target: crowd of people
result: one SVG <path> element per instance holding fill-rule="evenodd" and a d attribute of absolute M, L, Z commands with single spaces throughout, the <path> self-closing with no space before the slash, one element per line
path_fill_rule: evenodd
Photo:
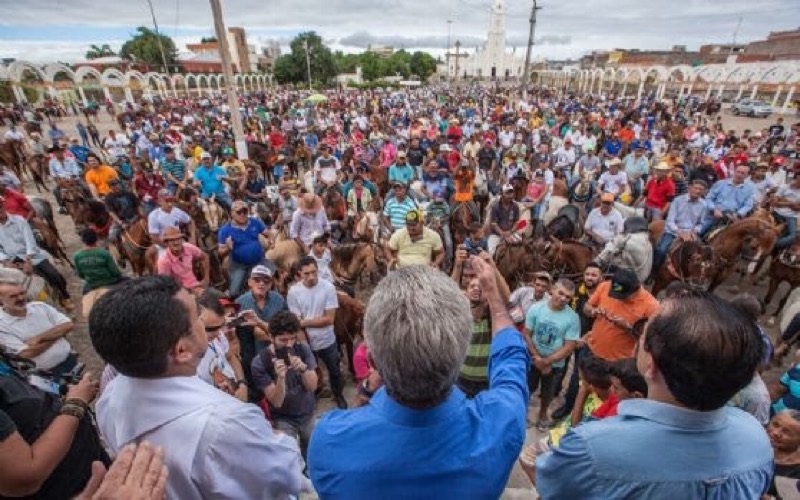
<path fill-rule="evenodd" d="M 789 267 L 797 267 L 797 216 L 800 211 L 800 125 L 785 126 L 781 117 L 764 130 L 726 130 L 723 115 L 701 113 L 703 103 L 686 95 L 669 101 L 569 94 L 565 89 L 536 88 L 525 99 L 508 95 L 499 87 L 473 86 L 455 90 L 430 86 L 402 92 L 330 91 L 326 101 L 310 103 L 302 91 L 283 89 L 240 97 L 247 151 L 236 151 L 226 99 L 217 97 L 156 100 L 110 107 L 119 126 L 103 137 L 88 113 L 73 134 L 51 119 L 47 136 L 27 131 L 38 116 L 24 105 L 10 109 L 0 181 L 0 443 L 0 496 L 115 498 L 134 489 L 146 498 L 294 498 L 311 491 L 323 498 L 500 497 L 517 460 L 542 498 L 764 498 L 793 498 L 800 475 L 800 364 L 794 363 L 774 385 L 760 376 L 798 340 L 800 317 L 784 332 L 773 358 L 772 341 L 758 322 L 765 305 L 747 292 L 728 301 L 700 288 L 673 258 L 676 248 L 691 242 L 702 252 L 725 229 L 757 217 L 774 234 L 768 254 L 746 254 L 747 265 L 769 256 Z M 57 212 L 71 215 L 83 245 L 71 260 L 83 285 L 81 306 L 93 348 L 106 364 L 102 374 L 84 374 L 67 338 L 75 327 L 64 265 L 59 270 L 48 215 L 24 187 L 20 162 L 52 189 Z M 342 276 L 342 258 L 378 272 L 381 278 L 364 305 L 362 279 Z M 579 237 L 589 256 L 578 268 L 555 265 L 567 242 Z M 355 316 L 354 350 L 341 349 L 339 335 L 346 305 Z M 666 275 L 663 296 L 647 285 Z"/>

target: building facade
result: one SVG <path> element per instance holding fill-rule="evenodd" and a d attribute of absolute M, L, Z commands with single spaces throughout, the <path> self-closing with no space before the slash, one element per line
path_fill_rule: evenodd
<path fill-rule="evenodd" d="M 476 48 L 475 52 L 470 54 L 462 60 L 453 54 L 448 62 L 448 77 L 453 78 L 502 79 L 520 78 L 523 72 L 525 56 L 524 50 L 517 53 L 515 48 L 510 51 L 506 50 L 506 35 L 505 24 L 506 14 L 504 0 L 496 0 L 491 9 L 489 28 L 486 41 L 483 47 Z"/>

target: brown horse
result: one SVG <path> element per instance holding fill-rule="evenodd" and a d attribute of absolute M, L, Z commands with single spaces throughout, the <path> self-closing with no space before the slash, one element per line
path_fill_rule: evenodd
<path fill-rule="evenodd" d="M 343 237 L 347 232 L 347 205 L 346 201 L 339 190 L 335 187 L 328 187 L 323 196 L 322 201 L 328 221 L 332 224 L 332 234 L 334 241 L 341 241 Z"/>
<path fill-rule="evenodd" d="M 64 205 L 73 221 L 76 227 L 86 224 L 87 211 L 86 209 L 89 198 L 81 186 L 74 179 L 64 179 L 57 181 L 61 189 L 61 194 Z"/>
<path fill-rule="evenodd" d="M 450 216 L 450 227 L 454 248 L 463 243 L 464 235 L 468 234 L 470 226 L 475 222 L 480 222 L 474 220 L 473 213 L 469 208 L 468 203 L 462 203 L 457 207 L 455 208 Z"/>
<path fill-rule="evenodd" d="M 152 244 L 149 232 L 146 218 L 139 218 L 122 231 L 118 241 L 116 242 L 117 248 L 121 256 L 130 261 L 135 275 L 139 277 L 143 275 L 147 267 L 145 256 L 147 250 Z M 148 270 L 152 273 L 154 269 Z"/>
<path fill-rule="evenodd" d="M 355 288 L 360 278 L 368 274 L 371 284 L 376 284 L 385 273 L 385 264 L 383 274 L 379 266 L 383 255 L 378 245 L 370 243 L 359 242 L 357 243 L 338 245 L 331 250 L 331 272 L 341 281 Z"/>
<path fill-rule="evenodd" d="M 359 300 L 351 297 L 347 294 L 341 291 L 337 291 L 338 307 L 334 319 L 334 331 L 338 347 L 343 347 L 350 371 L 355 375 L 353 356 L 354 349 L 353 344 L 354 339 L 358 336 L 363 336 L 363 320 L 365 309 L 365 304 Z"/>
<path fill-rule="evenodd" d="M 737 263 L 740 264 L 740 274 L 742 278 L 747 274 L 753 274 L 757 272 L 771 253 L 777 240 L 783 229 L 783 224 L 776 227 L 766 221 L 750 217 L 735 222 L 721 231 L 711 239 L 710 244 L 715 259 L 716 271 L 708 290 L 713 291 L 726 279 Z"/>
<path fill-rule="evenodd" d="M 24 157 L 22 148 L 23 146 L 21 141 L 15 140 L 9 140 L 0 142 L 0 162 L 13 170 L 17 177 L 21 180 L 25 165 Z"/>
<path fill-rule="evenodd" d="M 250 142 L 247 144 L 248 154 L 248 158 L 260 166 L 263 179 L 267 180 L 271 178 L 269 170 L 271 166 L 269 163 L 271 149 L 269 145 L 261 142 Z"/>
<path fill-rule="evenodd" d="M 580 280 L 586 267 L 592 260 L 594 256 L 594 248 L 584 243 L 573 240 L 560 240 L 551 236 L 548 240 L 539 240 L 534 243 L 533 250 L 536 270 L 544 270 L 550 272 L 555 278 L 562 277 L 574 280 Z"/>
<path fill-rule="evenodd" d="M 800 268 L 796 264 L 784 262 L 782 256 L 773 256 L 770 266 L 769 273 L 770 280 L 768 290 L 764 300 L 765 307 L 769 305 L 781 283 L 785 281 L 789 283 L 790 287 L 786 294 L 780 301 L 774 315 L 778 315 L 783 309 L 792 291 L 800 285 Z M 797 240 L 789 250 L 791 256 L 796 260 L 798 255 L 800 255 L 800 245 Z"/>
<path fill-rule="evenodd" d="M 47 178 L 48 168 L 44 155 L 31 156 L 27 161 L 27 168 L 36 186 L 37 192 L 42 192 L 42 187 L 46 193 L 48 190 L 45 180 Z"/>
<path fill-rule="evenodd" d="M 495 252 L 494 259 L 497 268 L 500 273 L 505 279 L 510 289 L 513 290 L 522 284 L 527 276 L 531 273 L 537 270 L 535 261 L 533 243 L 530 241 L 524 241 L 517 244 L 509 244 L 505 242 L 501 242 L 498 246 Z"/>
<path fill-rule="evenodd" d="M 715 272 L 713 254 L 711 247 L 700 241 L 679 241 L 671 246 L 666 260 L 659 270 L 655 270 L 655 280 L 651 292 L 654 297 L 672 282 L 677 280 L 697 288 L 706 288 L 710 283 Z"/>

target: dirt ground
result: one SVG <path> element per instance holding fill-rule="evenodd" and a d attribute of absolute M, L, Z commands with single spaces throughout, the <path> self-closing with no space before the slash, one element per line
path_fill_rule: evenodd
<path fill-rule="evenodd" d="M 81 361 L 87 365 L 87 369 L 99 375 L 104 364 L 92 347 L 88 334 L 86 322 L 80 310 L 80 302 L 82 281 L 65 265 L 57 265 L 67 279 L 76 307 L 73 319 L 77 326 L 68 338 L 73 348 L 80 356 Z M 749 291 L 762 299 L 766 293 L 767 278 L 757 279 L 753 285 L 750 279 L 742 281 L 738 275 L 733 275 L 717 292 L 722 296 L 728 298 L 741 291 Z M 763 119 L 735 117 L 725 110 L 723 117 L 723 122 L 726 129 L 734 128 L 738 132 L 748 129 L 756 131 L 773 124 L 774 117 Z M 75 232 L 73 223 L 69 216 L 56 214 L 56 223 L 67 248 L 67 254 L 71 256 L 82 246 Z M 530 497 L 530 483 L 517 464 L 513 469 L 504 498 Z M 98 125 L 101 135 L 105 135 L 109 129 L 118 129 L 117 124 L 111 120 L 107 113 L 101 110 Z M 75 129 L 77 117 L 68 117 L 60 120 L 57 125 L 69 135 L 77 136 Z M 40 196 L 49 200 L 55 207 L 55 201 L 51 193 L 38 193 L 30 180 L 25 178 L 25 191 L 27 195 Z M 768 384 L 778 379 L 785 368 L 772 369 L 763 375 Z M 788 286 L 783 283 L 772 304 L 768 306 L 768 312 L 773 312 L 781 296 L 788 291 Z M 777 327 L 768 324 L 766 315 L 762 320 L 762 325 L 774 339 L 778 337 Z M 318 413 L 323 413 L 333 407 L 331 400 L 323 398 L 318 407 Z M 538 409 L 538 398 L 533 398 L 528 412 L 531 419 L 535 420 Z M 539 438 L 539 432 L 533 427 L 529 429 L 527 443 Z M 351 380 L 345 391 L 348 398 L 352 397 L 355 391 Z M 561 400 L 554 402 L 552 409 L 558 408 Z M 0 127 L 0 134 L 5 133 L 5 127 Z"/>

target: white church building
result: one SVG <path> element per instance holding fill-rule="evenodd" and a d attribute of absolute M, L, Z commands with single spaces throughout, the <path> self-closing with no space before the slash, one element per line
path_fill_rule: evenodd
<path fill-rule="evenodd" d="M 511 51 L 506 51 L 506 39 L 505 22 L 506 16 L 504 0 L 496 0 L 491 9 L 489 28 L 486 43 L 481 47 L 477 47 L 475 52 L 463 58 L 456 63 L 456 57 L 451 55 L 447 75 L 450 78 L 507 79 L 519 79 L 523 73 L 525 54 L 524 50 L 517 52 L 515 47 Z M 456 68 L 458 68 L 458 74 L 456 77 Z M 450 54 L 454 54 L 452 48 Z"/>

